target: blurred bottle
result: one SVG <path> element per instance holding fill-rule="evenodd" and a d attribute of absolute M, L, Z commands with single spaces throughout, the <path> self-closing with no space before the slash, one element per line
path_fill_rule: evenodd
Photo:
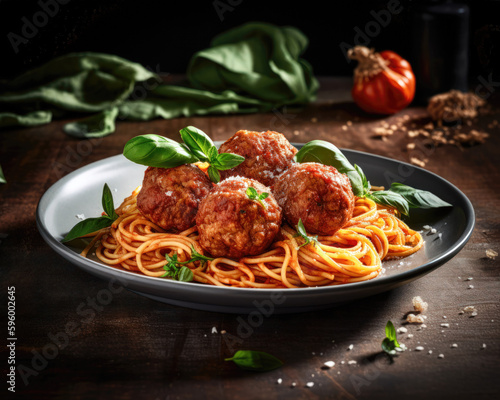
<path fill-rule="evenodd" d="M 416 102 L 426 102 L 432 95 L 455 89 L 467 92 L 468 86 L 468 59 L 469 37 L 469 9 L 467 5 L 444 0 L 426 0 L 420 2 L 415 7 L 412 20 L 412 54 L 411 61 L 416 77 Z"/>

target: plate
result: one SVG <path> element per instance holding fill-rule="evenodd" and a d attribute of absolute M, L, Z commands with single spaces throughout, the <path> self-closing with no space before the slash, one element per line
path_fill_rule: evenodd
<path fill-rule="evenodd" d="M 128 160 L 121 154 L 88 165 L 65 176 L 48 189 L 40 199 L 36 213 L 37 226 L 42 236 L 49 246 L 69 262 L 91 274 L 107 281 L 110 286 L 119 285 L 139 294 L 164 303 L 201 310 L 230 313 L 288 313 L 301 312 L 330 307 L 390 290 L 409 283 L 431 272 L 455 256 L 467 242 L 473 230 L 475 219 L 473 207 L 467 197 L 454 185 L 435 174 L 410 164 L 383 157 L 357 151 L 342 149 L 343 154 L 353 163 L 360 166 L 373 185 L 390 186 L 391 182 L 396 181 L 421 189 L 430 191 L 454 206 L 428 210 L 412 209 L 410 218 L 407 222 L 411 228 L 422 231 L 426 224 L 435 229 L 437 233 L 423 232 L 425 244 L 421 250 L 404 259 L 383 262 L 384 272 L 373 280 L 336 286 L 292 289 L 266 289 L 219 287 L 194 283 L 181 282 L 146 276 L 105 265 L 95 259 L 82 257 L 78 254 L 87 244 L 82 240 L 76 240 L 69 246 L 60 242 L 66 233 L 82 218 L 99 216 L 102 211 L 101 196 L 104 183 L 109 184 L 117 207 L 142 181 L 145 168 Z M 300 149 L 301 144 L 293 144 Z"/>

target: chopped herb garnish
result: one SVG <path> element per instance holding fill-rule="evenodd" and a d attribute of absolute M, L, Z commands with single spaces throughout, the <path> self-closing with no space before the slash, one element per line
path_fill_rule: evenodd
<path fill-rule="evenodd" d="M 183 265 L 178 261 L 178 256 L 175 252 L 171 257 L 167 253 L 165 256 L 167 263 L 163 268 L 167 271 L 160 277 L 168 277 L 180 281 L 188 282 L 193 280 L 193 274 L 191 270 L 187 267 Z"/>
<path fill-rule="evenodd" d="M 300 248 L 306 245 L 311 244 L 315 247 L 318 242 L 318 236 L 308 236 L 304 226 L 301 220 L 300 218 L 297 227 L 297 235 L 294 237 L 299 237 L 299 236 L 303 238 L 305 242 L 301 245 L 298 247 Z"/>
<path fill-rule="evenodd" d="M 256 189 L 250 186 L 246 190 L 246 194 L 250 200 L 254 200 L 258 201 L 261 205 L 261 206 L 265 208 L 266 206 L 264 202 L 262 201 L 265 199 L 269 196 L 269 193 L 265 192 L 259 194 Z"/>
<path fill-rule="evenodd" d="M 188 282 L 193 280 L 193 271 L 185 265 L 191 263 L 198 261 L 203 265 L 208 261 L 215 259 L 201 254 L 197 252 L 193 246 L 191 248 L 191 258 L 185 262 L 178 261 L 178 254 L 174 253 L 171 257 L 167 253 L 165 256 L 167 263 L 163 268 L 167 271 L 161 277 L 168 277 L 180 281 Z"/>

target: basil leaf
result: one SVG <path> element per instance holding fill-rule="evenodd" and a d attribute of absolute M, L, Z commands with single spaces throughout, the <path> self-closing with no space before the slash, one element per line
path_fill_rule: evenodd
<path fill-rule="evenodd" d="M 187 148 L 173 140 L 154 134 L 147 134 L 134 137 L 127 142 L 124 147 L 123 153 L 126 158 L 136 163 L 152 167 L 171 168 L 199 161 L 198 157 L 191 153 Z"/>
<path fill-rule="evenodd" d="M 315 247 L 318 241 L 318 236 L 308 236 L 302 221 L 300 218 L 297 225 L 297 233 L 296 237 L 299 236 L 301 237 L 306 241 L 301 245 L 298 247 L 300 248 L 306 245 L 311 244 Z"/>
<path fill-rule="evenodd" d="M 258 193 L 256 189 L 250 186 L 246 189 L 246 193 L 247 197 L 251 200 L 255 200 L 258 196 Z"/>
<path fill-rule="evenodd" d="M 381 346 L 383 350 L 384 351 L 389 354 L 392 355 L 396 354 L 395 350 L 396 346 L 394 342 L 388 338 L 387 337 L 383 339 Z"/>
<path fill-rule="evenodd" d="M 207 154 L 208 158 L 208 161 L 212 164 L 217 161 L 218 155 L 219 155 L 216 147 L 214 146 L 209 149 Z"/>
<path fill-rule="evenodd" d="M 386 337 L 392 341 L 394 341 L 396 346 L 399 346 L 399 343 L 397 341 L 396 331 L 394 326 L 392 322 L 390 321 L 388 321 L 385 328 Z"/>
<path fill-rule="evenodd" d="M 220 182 L 220 178 L 221 179 L 219 171 L 214 166 L 210 165 L 207 171 L 208 174 L 211 181 L 215 183 L 216 183 Z"/>
<path fill-rule="evenodd" d="M 369 198 L 379 204 L 396 208 L 401 214 L 408 216 L 409 214 L 409 205 L 405 198 L 399 194 L 395 192 L 387 190 L 377 191 L 365 194 L 367 198 Z"/>
<path fill-rule="evenodd" d="M 62 242 L 68 242 L 75 239 L 85 235 L 99 231 L 99 230 L 110 226 L 115 221 L 107 216 L 101 216 L 103 217 L 92 218 L 88 218 L 76 224 L 62 240 Z"/>
<path fill-rule="evenodd" d="M 108 217 L 112 218 L 114 220 L 118 218 L 118 216 L 115 211 L 113 198 L 112 195 L 111 191 L 108 185 L 105 183 L 103 190 L 102 200 L 102 204 L 104 212 L 106 213 Z"/>
<path fill-rule="evenodd" d="M 233 357 L 224 359 L 227 361 L 232 361 L 241 368 L 245 370 L 256 371 L 263 372 L 273 370 L 282 366 L 283 362 L 274 356 L 265 352 L 258 351 L 244 350 L 240 350 L 235 353 Z"/>
<path fill-rule="evenodd" d="M 176 280 L 185 282 L 189 282 L 193 281 L 194 276 L 192 270 L 189 268 L 185 266 L 181 266 L 176 275 Z"/>
<path fill-rule="evenodd" d="M 363 190 L 363 194 L 365 195 L 370 191 L 371 187 L 371 186 L 367 178 L 362 169 L 358 165 L 354 164 L 354 167 L 360 176 L 362 181 Z"/>
<path fill-rule="evenodd" d="M 197 128 L 192 126 L 188 126 L 180 130 L 180 135 L 185 144 L 188 146 L 192 153 L 196 155 L 201 161 L 208 161 L 209 151 L 215 146 L 211 138 L 207 135 L 201 130 Z"/>
<path fill-rule="evenodd" d="M 6 180 L 2 169 L 0 165 L 0 183 L 6 183 Z"/>
<path fill-rule="evenodd" d="M 227 170 L 235 167 L 242 163 L 245 159 L 244 157 L 236 154 L 228 153 L 222 153 L 217 155 L 215 160 L 211 163 L 219 170 Z"/>
<path fill-rule="evenodd" d="M 393 182 L 391 186 L 390 190 L 401 195 L 401 196 L 405 198 L 408 203 L 410 208 L 423 208 L 425 209 L 432 208 L 446 207 L 453 206 L 449 203 L 444 201 L 437 196 L 430 192 L 424 190 L 416 189 L 398 182 Z"/>
<path fill-rule="evenodd" d="M 334 145 L 328 142 L 321 140 L 314 140 L 305 144 L 296 154 L 294 158 L 298 163 L 311 162 L 315 162 L 335 167 L 340 173 L 344 173 L 349 177 L 354 195 L 360 197 L 364 196 L 365 192 L 364 193 L 363 179 L 355 168 L 347 159 L 339 149 Z"/>
<path fill-rule="evenodd" d="M 381 344 L 382 349 L 387 353 L 392 356 L 396 354 L 396 348 L 400 351 L 406 350 L 406 346 L 403 344 L 399 344 L 396 335 L 396 331 L 394 326 L 392 322 L 388 321 L 386 325 L 385 330 L 386 338 L 384 338 Z"/>

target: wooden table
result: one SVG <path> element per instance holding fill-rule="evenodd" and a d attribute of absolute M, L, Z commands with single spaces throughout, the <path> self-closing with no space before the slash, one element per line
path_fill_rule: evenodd
<path fill-rule="evenodd" d="M 500 249 L 500 162 L 500 127 L 493 121 L 500 119 L 497 92 L 489 98 L 497 107 L 469 127 L 490 132 L 486 143 L 466 148 L 449 145 L 430 148 L 422 153 L 407 150 L 408 131 L 428 123 L 424 107 L 412 107 L 390 118 L 375 118 L 362 113 L 351 101 L 349 93 L 350 79 L 324 78 L 317 101 L 301 110 L 288 108 L 264 114 L 198 117 L 144 122 L 119 122 L 115 133 L 102 139 L 79 141 L 63 134 L 63 120 L 39 127 L 1 132 L 0 162 L 9 183 L 0 186 L 0 216 L 1 304 L 5 316 L 9 287 L 15 287 L 15 353 L 2 346 L 2 369 L 7 373 L 9 355 L 14 354 L 18 372 L 16 376 L 16 398 L 43 399 L 248 399 L 299 398 L 385 399 L 389 398 L 476 399 L 494 398 L 500 394 L 499 363 L 500 357 L 499 260 L 486 257 L 486 249 Z M 78 269 L 51 250 L 42 239 L 35 226 L 35 213 L 38 200 L 51 185 L 67 173 L 95 161 L 120 153 L 127 140 L 139 134 L 154 133 L 177 139 L 179 129 L 188 125 L 198 126 L 216 140 L 224 140 L 239 129 L 263 130 L 272 129 L 283 132 L 291 142 L 306 142 L 312 139 L 330 140 L 339 147 L 364 151 L 406 161 L 412 156 L 428 159 L 425 168 L 452 182 L 466 194 L 474 205 L 477 221 L 470 241 L 458 255 L 439 269 L 412 283 L 386 293 L 331 309 L 306 313 L 270 316 L 242 343 L 230 343 L 228 334 L 235 334 L 242 315 L 198 311 L 159 303 L 125 290 L 116 290 L 110 301 L 96 301 L 109 284 Z M 412 297 L 419 295 L 429 304 L 427 327 L 408 326 L 408 333 L 398 335 L 410 349 L 392 361 L 380 351 L 385 325 L 389 319 L 400 327 L 407 312 L 412 310 Z M 268 351 L 286 362 L 282 368 L 266 373 L 248 373 L 223 360 L 239 348 Z M 373 137 L 378 128 L 392 128 L 396 130 L 385 140 Z M 6 375 L 3 375 L 2 398 L 15 398 L 7 390 Z M 468 305 L 476 306 L 477 316 L 459 313 Z M 322 369 L 325 361 L 335 361 L 335 367 Z M 7 336 L 7 320 L 3 319 L 3 335 Z M 64 334 L 69 328 L 71 337 Z"/>

